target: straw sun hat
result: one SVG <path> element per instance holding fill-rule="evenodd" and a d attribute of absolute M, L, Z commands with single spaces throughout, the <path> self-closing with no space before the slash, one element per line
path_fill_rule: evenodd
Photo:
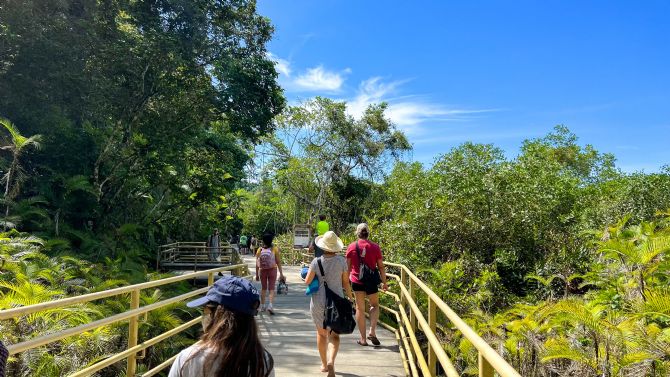
<path fill-rule="evenodd" d="M 324 234 L 316 241 L 316 245 L 321 249 L 325 251 L 336 253 L 341 251 L 345 247 L 342 241 L 333 231 L 329 231 Z"/>

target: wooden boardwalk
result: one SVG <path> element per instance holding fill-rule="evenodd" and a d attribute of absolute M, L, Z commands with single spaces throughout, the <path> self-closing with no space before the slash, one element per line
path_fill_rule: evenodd
<path fill-rule="evenodd" d="M 258 323 L 262 333 L 262 339 L 275 360 L 275 373 L 277 377 L 290 376 L 326 376 L 320 370 L 320 360 L 316 346 L 316 329 L 309 312 L 309 297 L 304 294 L 305 286 L 299 276 L 299 266 L 285 266 L 284 271 L 289 287 L 289 294 L 278 296 L 275 300 L 275 315 L 264 313 L 258 316 Z M 336 359 L 335 367 L 337 376 L 352 377 L 405 376 L 397 342 L 394 334 L 379 326 L 377 335 L 382 344 L 378 347 L 363 347 L 356 344 L 358 329 L 353 334 L 342 336 L 340 349 Z M 249 256 L 243 256 L 253 275 L 255 259 Z M 255 283 L 260 291 L 260 284 Z"/>

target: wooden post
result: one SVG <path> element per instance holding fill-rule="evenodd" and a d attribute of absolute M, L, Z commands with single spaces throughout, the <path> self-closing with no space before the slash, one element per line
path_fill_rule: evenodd
<path fill-rule="evenodd" d="M 137 345 L 138 341 L 138 334 L 139 316 L 134 316 L 129 319 L 128 345 L 127 350 Z M 128 356 L 127 363 L 127 377 L 135 377 L 137 363 L 136 354 L 132 354 Z M 139 308 L 140 296 L 140 290 L 136 289 L 131 292 L 130 310 Z"/>
<path fill-rule="evenodd" d="M 478 355 L 479 363 L 479 377 L 494 377 L 494 370 L 490 363 L 484 358 L 481 352 L 480 351 Z"/>
<path fill-rule="evenodd" d="M 431 332 L 435 335 L 436 329 L 436 321 L 437 307 L 433 300 L 428 296 L 428 324 Z M 436 374 L 436 370 L 437 358 L 435 350 L 429 342 L 428 347 L 428 365 L 433 376 L 437 375 Z"/>
<path fill-rule="evenodd" d="M 214 282 L 214 275 L 211 271 L 208 275 L 208 286 L 212 286 Z"/>

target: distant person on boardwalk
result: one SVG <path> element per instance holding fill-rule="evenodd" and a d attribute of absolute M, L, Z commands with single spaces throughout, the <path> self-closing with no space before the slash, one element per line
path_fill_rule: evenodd
<path fill-rule="evenodd" d="M 274 236 L 271 234 L 265 234 L 262 238 L 262 246 L 256 251 L 256 281 L 261 280 L 261 311 L 267 311 L 271 314 L 275 314 L 273 305 L 275 294 L 275 289 L 277 278 L 277 272 L 279 272 L 279 277 L 283 282 L 285 279 L 282 271 L 281 258 L 279 248 L 273 245 L 273 240 Z M 269 292 L 269 302 L 266 306 L 266 298 Z"/>
<path fill-rule="evenodd" d="M 326 297 L 324 285 L 319 266 L 319 261 L 324 271 L 325 281 L 329 288 L 342 297 L 351 297 L 352 293 L 346 261 L 343 256 L 339 255 L 344 246 L 342 242 L 334 232 L 329 231 L 317 239 L 316 246 L 324 252 L 320 258 L 314 258 L 309 267 L 305 281 L 308 286 L 316 277 L 319 281 L 319 289 L 311 297 L 310 309 L 312 318 L 317 330 L 317 345 L 321 361 L 321 372 L 328 372 L 328 377 L 335 377 L 334 363 L 340 344 L 340 336 L 324 327 Z"/>
<path fill-rule="evenodd" d="M 238 248 L 241 254 L 246 254 L 247 246 L 247 237 L 246 235 L 242 235 L 240 238 Z"/>
<path fill-rule="evenodd" d="M 328 232 L 330 227 L 328 222 L 326 222 L 326 216 L 320 213 L 319 218 L 320 221 L 316 224 L 316 228 L 317 236 L 321 236 Z"/>
<path fill-rule="evenodd" d="M 258 239 L 254 233 L 251 238 L 251 250 L 256 250 L 258 246 Z"/>
<path fill-rule="evenodd" d="M 374 346 L 381 345 L 376 335 L 376 329 L 379 316 L 379 307 L 378 286 L 381 281 L 384 292 L 388 289 L 384 264 L 383 263 L 382 254 L 379 245 L 368 240 L 370 232 L 367 223 L 362 223 L 357 226 L 356 233 L 358 240 L 348 246 L 346 253 L 349 275 L 355 296 L 356 304 L 356 320 L 360 334 L 360 339 L 356 341 L 359 345 L 366 346 L 369 339 Z M 370 329 L 366 337 L 365 299 L 367 295 L 370 303 L 369 317 L 370 315 Z M 362 263 L 370 269 L 374 273 L 363 281 L 360 278 Z"/>
<path fill-rule="evenodd" d="M 258 292 L 248 280 L 234 276 L 225 276 L 216 281 L 205 297 L 189 302 L 188 307 L 203 307 L 203 334 L 200 341 L 180 352 L 171 367 L 168 377 L 207 377 L 230 376 L 253 377 L 274 377 L 274 361 L 271 355 L 263 346 L 259 338 L 259 330 L 254 317 L 260 305 Z"/>
<path fill-rule="evenodd" d="M 252 248 L 251 250 L 252 240 L 253 236 L 251 235 L 250 234 L 247 238 L 246 243 L 246 251 L 249 253 L 251 253 Z"/>
<path fill-rule="evenodd" d="M 218 229 L 214 229 L 213 233 L 208 237 L 207 246 L 209 253 L 209 257 L 210 261 L 216 261 L 220 254 L 221 241 L 219 231 Z"/>

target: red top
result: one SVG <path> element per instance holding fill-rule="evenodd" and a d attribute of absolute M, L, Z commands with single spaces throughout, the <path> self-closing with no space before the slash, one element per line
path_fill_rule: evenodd
<path fill-rule="evenodd" d="M 368 240 L 359 239 L 358 243 L 361 257 L 367 266 L 373 269 L 377 266 L 377 261 L 383 259 L 379 245 Z M 359 276 L 359 261 L 356 249 L 356 242 L 353 242 L 347 247 L 346 258 L 351 260 L 350 279 L 353 283 L 361 284 L 358 278 Z"/>

